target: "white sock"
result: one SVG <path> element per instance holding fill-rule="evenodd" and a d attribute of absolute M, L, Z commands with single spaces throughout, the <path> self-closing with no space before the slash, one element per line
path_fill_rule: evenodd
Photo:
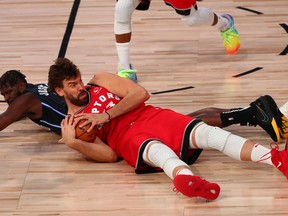
<path fill-rule="evenodd" d="M 271 156 L 270 152 L 271 150 L 265 147 L 258 144 L 255 144 L 252 150 L 251 155 L 251 160 L 254 162 L 259 162 L 267 164 L 273 165 L 272 161 L 271 160 Z"/>
<path fill-rule="evenodd" d="M 191 170 L 187 168 L 184 168 L 180 170 L 180 171 L 175 174 L 177 175 L 181 175 L 179 174 L 184 175 L 194 175 L 192 171 Z"/>
<path fill-rule="evenodd" d="M 121 64 L 123 70 L 124 69 L 130 69 L 130 42 L 126 42 L 128 43 L 116 43 L 117 52 L 118 52 L 119 63 Z"/>
<path fill-rule="evenodd" d="M 184 167 L 188 167 L 188 165 L 184 162 L 178 158 L 174 151 L 167 146 L 159 142 L 157 143 L 156 144 L 154 140 L 154 144 L 148 144 L 144 150 L 142 155 L 144 162 L 153 167 L 158 167 L 162 168 L 165 173 L 169 178 L 173 180 L 174 179 L 173 174 L 174 169 L 178 167 L 179 166 Z M 179 173 L 188 174 L 193 175 L 192 171 L 189 172 L 189 168 L 184 168 L 179 171 Z"/>

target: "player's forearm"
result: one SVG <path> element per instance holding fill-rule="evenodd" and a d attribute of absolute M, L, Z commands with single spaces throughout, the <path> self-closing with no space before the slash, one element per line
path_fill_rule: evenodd
<path fill-rule="evenodd" d="M 116 162 L 118 158 L 116 154 L 108 145 L 100 143 L 91 143 L 85 142 L 81 140 L 77 139 L 70 145 L 68 146 L 75 150 L 92 159 L 98 162 L 105 162 L 109 163 Z"/>
<path fill-rule="evenodd" d="M 124 114 L 135 109 L 135 108 L 139 106 L 149 99 L 150 97 L 149 93 L 146 90 L 139 86 L 136 86 L 136 88 L 131 89 L 120 102 L 109 110 L 108 112 L 110 116 L 110 119 L 112 119 L 116 117 Z"/>
<path fill-rule="evenodd" d="M 107 89 L 112 93 L 123 99 L 120 102 L 109 110 L 110 120 L 116 117 L 124 114 L 134 109 L 146 101 L 150 98 L 150 94 L 141 86 L 136 84 L 132 81 L 115 75 L 110 73 L 102 73 L 98 73 L 88 82 L 95 85 L 101 86 Z"/>
<path fill-rule="evenodd" d="M 18 120 L 16 118 L 12 118 L 9 116 L 4 112 L 5 113 L 0 114 L 0 131 L 1 131 L 7 127 L 14 122 Z"/>

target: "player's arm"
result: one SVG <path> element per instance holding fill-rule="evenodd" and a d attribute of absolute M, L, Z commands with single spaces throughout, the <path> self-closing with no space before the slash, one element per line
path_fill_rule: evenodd
<path fill-rule="evenodd" d="M 26 93 L 16 98 L 8 107 L 4 112 L 0 114 L 0 131 L 4 129 L 16 121 L 24 117 L 27 117 L 27 114 L 35 115 L 34 110 L 35 105 L 39 104 L 40 102 L 38 98 L 30 93 Z"/>
<path fill-rule="evenodd" d="M 66 145 L 75 150 L 79 152 L 89 158 L 95 160 L 93 161 L 111 163 L 115 162 L 119 159 L 118 158 L 116 154 L 111 148 L 98 138 L 96 138 L 95 142 L 91 143 L 92 142 L 86 142 L 79 139 L 74 139 L 74 141 L 69 143 L 65 143 Z"/>
<path fill-rule="evenodd" d="M 134 109 L 146 101 L 150 98 L 150 96 L 146 89 L 139 85 L 128 79 L 122 78 L 114 74 L 102 72 L 97 74 L 91 79 L 89 83 L 101 86 L 107 89 L 111 92 L 122 98 L 123 98 L 119 103 L 109 110 L 110 120 L 116 117 L 126 113 Z"/>
<path fill-rule="evenodd" d="M 98 162 L 116 162 L 118 159 L 116 152 L 112 150 L 112 148 L 107 145 L 101 140 L 97 137 L 94 142 L 86 142 L 75 138 L 75 127 L 77 123 L 74 119 L 73 115 L 69 116 L 66 116 L 64 120 L 63 119 L 61 123 L 62 137 L 60 141 L 62 143 L 64 143 L 71 148 L 81 153 L 87 157 L 94 160 Z"/>

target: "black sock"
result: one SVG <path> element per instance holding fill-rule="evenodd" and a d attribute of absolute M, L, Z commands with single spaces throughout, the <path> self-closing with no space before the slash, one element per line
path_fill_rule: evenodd
<path fill-rule="evenodd" d="M 250 106 L 249 107 L 243 108 L 236 108 L 226 112 L 222 112 L 220 115 L 223 126 L 226 127 L 233 124 L 237 124 L 240 123 L 240 125 L 252 125 L 256 126 L 257 124 L 257 123 L 254 117 L 255 113 L 255 108 Z"/>

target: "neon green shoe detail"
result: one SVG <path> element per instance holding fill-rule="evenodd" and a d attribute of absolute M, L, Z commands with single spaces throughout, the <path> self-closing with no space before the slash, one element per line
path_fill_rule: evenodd
<path fill-rule="evenodd" d="M 129 79 L 135 82 L 136 84 L 138 80 L 138 79 L 136 74 L 137 70 L 136 71 L 130 63 L 130 69 L 123 69 L 122 65 L 120 63 L 118 66 L 118 71 L 117 75 L 121 77 Z"/>
<path fill-rule="evenodd" d="M 222 15 L 222 16 L 229 20 L 230 24 L 230 28 L 222 32 L 222 30 L 220 33 L 227 53 L 231 55 L 233 55 L 237 53 L 240 47 L 240 39 L 239 34 L 234 25 L 234 20 L 232 16 L 228 14 Z"/>

